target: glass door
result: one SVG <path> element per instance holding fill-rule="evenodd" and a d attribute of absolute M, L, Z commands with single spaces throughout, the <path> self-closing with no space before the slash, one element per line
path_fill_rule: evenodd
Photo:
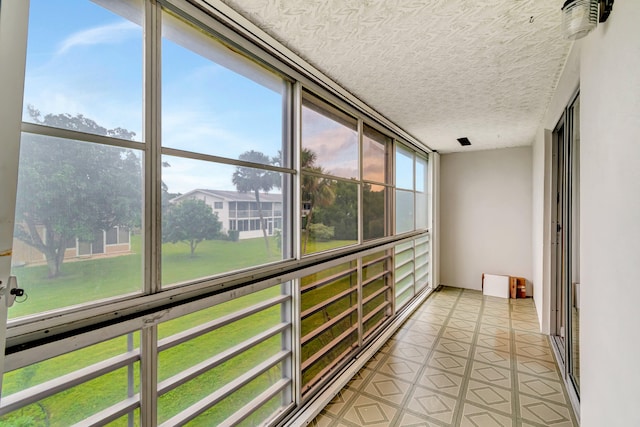
<path fill-rule="evenodd" d="M 558 348 L 563 364 L 565 361 L 565 305 L 564 298 L 566 294 L 566 283 L 564 279 L 566 270 L 565 266 L 566 256 L 564 234 L 565 193 L 566 187 L 565 162 L 565 118 L 564 115 L 554 130 L 553 139 L 553 183 L 555 203 L 552 213 L 552 296 L 555 302 L 552 306 L 552 328 L 551 333 Z"/>
<path fill-rule="evenodd" d="M 579 338 L 580 277 L 579 234 L 580 213 L 579 206 L 579 157 L 580 125 L 579 121 L 580 101 L 578 93 L 572 100 L 553 132 L 553 157 L 552 194 L 555 199 L 552 211 L 552 324 L 551 332 L 560 357 L 563 373 L 575 390 L 577 396 L 579 396 L 580 359 L 579 354 L 580 345 Z"/>
<path fill-rule="evenodd" d="M 568 113 L 571 123 L 571 132 L 569 141 L 570 169 L 570 178 L 571 182 L 569 198 L 570 202 L 569 213 L 570 225 L 568 237 L 569 241 L 569 262 L 570 270 L 568 296 L 568 321 L 570 345 L 568 355 L 569 360 L 567 371 L 577 393 L 579 396 L 580 374 L 580 342 L 579 338 L 580 314 L 580 212 L 579 204 L 580 200 L 579 146 L 580 138 L 580 99 L 578 95 L 570 107 Z"/>

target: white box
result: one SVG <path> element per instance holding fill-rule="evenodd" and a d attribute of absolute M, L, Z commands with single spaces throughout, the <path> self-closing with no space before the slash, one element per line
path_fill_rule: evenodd
<path fill-rule="evenodd" d="M 491 296 L 505 298 L 510 298 L 509 276 L 498 275 L 488 274 L 483 274 L 483 295 L 487 296 Z"/>

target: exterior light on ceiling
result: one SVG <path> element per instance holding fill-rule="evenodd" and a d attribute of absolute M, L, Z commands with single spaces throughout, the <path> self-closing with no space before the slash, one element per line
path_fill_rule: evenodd
<path fill-rule="evenodd" d="M 562 12 L 563 16 L 562 21 L 563 33 L 565 38 L 573 40 L 579 39 L 585 36 L 597 26 L 598 22 L 605 22 L 609 15 L 613 6 L 614 0 L 567 0 L 562 7 Z"/>

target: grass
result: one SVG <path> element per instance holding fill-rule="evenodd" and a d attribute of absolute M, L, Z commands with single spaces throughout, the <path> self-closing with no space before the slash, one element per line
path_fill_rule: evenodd
<path fill-rule="evenodd" d="M 142 261 L 139 236 L 132 238 L 133 255 L 64 263 L 62 277 L 47 280 L 47 266 L 25 267 L 17 270 L 20 284 L 30 297 L 27 303 L 13 305 L 10 312 L 12 318 L 138 291 L 142 288 Z M 0 426 L 29 426 L 38 427 L 63 426 L 75 423 L 128 397 L 127 372 L 130 368 L 134 375 L 134 393 L 139 392 L 139 362 L 130 365 L 1 417 Z M 163 244 L 163 283 L 168 284 L 240 269 L 281 259 L 276 252 L 275 242 L 271 241 L 271 253 L 267 253 L 263 238 L 235 242 L 221 241 L 202 242 L 192 259 L 186 245 Z M 280 307 L 275 306 L 164 351 L 158 355 L 158 380 L 162 381 L 217 354 L 265 330 L 281 321 Z M 282 337 L 278 335 L 248 350 L 159 398 L 158 405 L 158 422 L 165 421 L 281 350 Z M 4 374 L 3 397 L 127 352 L 127 337 L 123 336 Z M 252 305 L 279 294 L 280 287 L 276 286 L 210 308 L 159 324 L 157 336 L 161 339 Z M 208 426 L 217 424 L 281 378 L 281 366 L 276 366 L 188 424 L 196 426 Z M 312 306 L 354 283 L 347 277 L 307 294 L 302 301 L 304 307 Z M 243 424 L 249 425 L 258 422 L 280 406 L 282 400 L 275 398 Z M 309 242 L 309 248 L 316 252 L 355 243 L 350 241 L 331 241 L 327 242 Z M 354 298 L 347 298 L 331 305 L 327 310 L 328 316 L 335 316 L 354 303 Z M 326 320 L 320 315 L 306 320 L 303 325 L 305 330 L 314 330 Z M 328 337 L 323 337 L 303 351 L 308 357 L 324 345 Z M 307 283 L 335 273 L 337 267 L 302 279 Z M 322 359 L 305 377 L 311 378 L 330 361 Z M 135 348 L 139 346 L 140 337 L 138 332 L 131 334 Z M 112 424 L 126 426 L 128 417 L 123 417 Z M 328 334 L 340 334 L 334 327 Z"/>

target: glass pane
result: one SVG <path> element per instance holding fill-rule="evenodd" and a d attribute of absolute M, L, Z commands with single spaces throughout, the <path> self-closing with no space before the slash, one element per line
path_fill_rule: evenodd
<path fill-rule="evenodd" d="M 396 179 L 395 183 L 397 188 L 413 190 L 414 188 L 414 162 L 413 160 L 414 156 L 412 152 L 397 144 L 395 152 L 396 153 L 395 160 L 395 171 Z"/>
<path fill-rule="evenodd" d="M 358 144 L 357 124 L 355 120 L 337 111 L 322 108 L 307 100 L 303 100 L 302 115 L 302 169 L 321 174 L 326 174 L 346 178 L 359 179 Z"/>
<path fill-rule="evenodd" d="M 414 272 L 413 274 L 415 252 L 413 248 L 413 241 L 400 244 L 395 247 L 395 259 L 394 263 L 395 267 L 395 288 L 396 310 L 400 308 L 409 301 L 414 294 Z"/>
<path fill-rule="evenodd" d="M 362 278 L 363 282 L 362 286 L 363 298 L 363 328 L 365 337 L 373 333 L 382 322 L 391 315 L 391 306 L 390 302 L 391 294 L 391 289 L 388 282 L 390 278 L 389 262 L 389 258 L 385 252 L 380 252 L 363 258 Z"/>
<path fill-rule="evenodd" d="M 283 216 L 287 211 L 288 204 L 281 191 L 285 181 L 290 179 L 289 175 L 255 168 L 237 167 L 209 162 L 169 156 L 163 156 L 163 160 L 162 283 L 167 285 L 260 265 L 285 259 L 289 250 L 287 229 L 282 228 L 287 222 Z M 212 209 L 217 201 L 223 204 L 223 209 Z"/>
<path fill-rule="evenodd" d="M 59 1 L 41 0 L 31 0 L 30 7 L 26 71 L 25 77 L 23 121 L 130 140 L 142 141 L 142 62 L 143 58 L 142 0 L 107 1 L 110 11 L 88 0 Z"/>
<path fill-rule="evenodd" d="M 12 274 L 16 276 L 28 295 L 27 303 L 13 305 L 9 312 L 11 318 L 74 305 L 138 291 L 142 289 L 142 194 L 143 184 L 141 151 L 24 133 L 21 142 Z M 108 254 L 104 255 L 104 232 L 117 226 L 128 226 L 132 233 L 130 242 L 108 247 Z M 79 240 L 77 251 L 69 242 Z"/>
<path fill-rule="evenodd" d="M 357 243 L 358 235 L 358 184 L 344 181 L 332 180 L 302 173 L 302 254 L 308 254 L 349 245 Z"/>
<path fill-rule="evenodd" d="M 415 211 L 416 219 L 416 228 L 421 229 L 427 229 L 429 225 L 428 222 L 428 204 L 427 193 L 422 193 L 419 192 L 415 193 L 416 203 Z"/>
<path fill-rule="evenodd" d="M 270 369 L 269 371 L 262 374 L 248 384 L 241 388 L 219 403 L 184 425 L 188 427 L 203 427 L 223 425 L 223 421 L 235 413 L 237 416 L 246 417 L 241 423 L 235 425 L 249 427 L 269 425 L 268 421 L 282 407 L 285 400 L 286 392 L 282 391 L 264 405 L 257 407 L 250 407 L 251 413 L 246 412 L 243 408 L 261 393 L 266 391 L 280 379 L 283 377 L 284 366 L 280 363 Z"/>
<path fill-rule="evenodd" d="M 410 191 L 396 190 L 396 233 L 401 233 L 414 230 L 414 193 Z"/>
<path fill-rule="evenodd" d="M 0 426 L 67 426 L 81 421 L 139 392 L 139 362 L 134 360 L 131 364 L 40 400 L 36 403 L 29 405 L 0 417 Z M 139 334 L 136 332 L 43 361 L 4 374 L 2 395 L 3 399 L 14 394 L 56 379 L 139 348 Z"/>
<path fill-rule="evenodd" d="M 176 380 L 175 376 L 193 367 L 210 364 L 211 368 L 175 388 L 163 393 L 158 402 L 158 418 L 160 422 L 167 420 L 223 387 L 283 350 L 283 345 L 287 341 L 282 333 L 276 333 L 258 342 L 250 342 L 253 338 L 282 322 L 283 306 L 279 304 L 246 316 L 213 330 L 161 351 L 158 357 L 158 375 L 161 389 Z M 160 346 L 168 345 L 173 337 L 240 311 L 280 295 L 283 290 L 281 286 L 276 286 L 159 324 Z M 282 365 L 278 363 L 201 415 L 198 419 L 205 423 L 196 425 L 217 425 L 279 380 L 291 374 L 284 373 Z M 217 363 L 216 357 L 233 348 L 238 348 L 246 345 L 246 348 L 222 363 Z"/>
<path fill-rule="evenodd" d="M 374 185 L 365 183 L 363 186 L 363 239 L 366 240 L 383 237 L 388 235 L 388 231 L 386 213 L 386 205 L 387 188 L 380 185 Z"/>
<path fill-rule="evenodd" d="M 357 345 L 357 283 L 356 262 L 351 262 L 340 265 L 309 276 L 303 277 L 301 283 L 301 303 L 302 387 L 304 393 L 325 376 Z"/>
<path fill-rule="evenodd" d="M 416 186 L 416 191 L 421 192 L 425 192 L 427 187 L 426 188 L 427 176 L 426 172 L 427 170 L 427 160 L 419 156 L 416 156 L 416 180 L 415 178 Z"/>
<path fill-rule="evenodd" d="M 162 140 L 164 146 L 178 149 L 236 159 L 241 159 L 243 154 L 251 156 L 243 160 L 266 164 L 288 165 L 280 159 L 283 148 L 285 82 L 281 77 L 264 69 L 254 62 L 236 53 L 212 37 L 168 13 L 163 13 L 162 69 Z"/>
<path fill-rule="evenodd" d="M 386 183 L 386 148 L 390 142 L 390 138 L 366 126 L 365 127 L 363 141 L 363 179 L 380 183 Z"/>

